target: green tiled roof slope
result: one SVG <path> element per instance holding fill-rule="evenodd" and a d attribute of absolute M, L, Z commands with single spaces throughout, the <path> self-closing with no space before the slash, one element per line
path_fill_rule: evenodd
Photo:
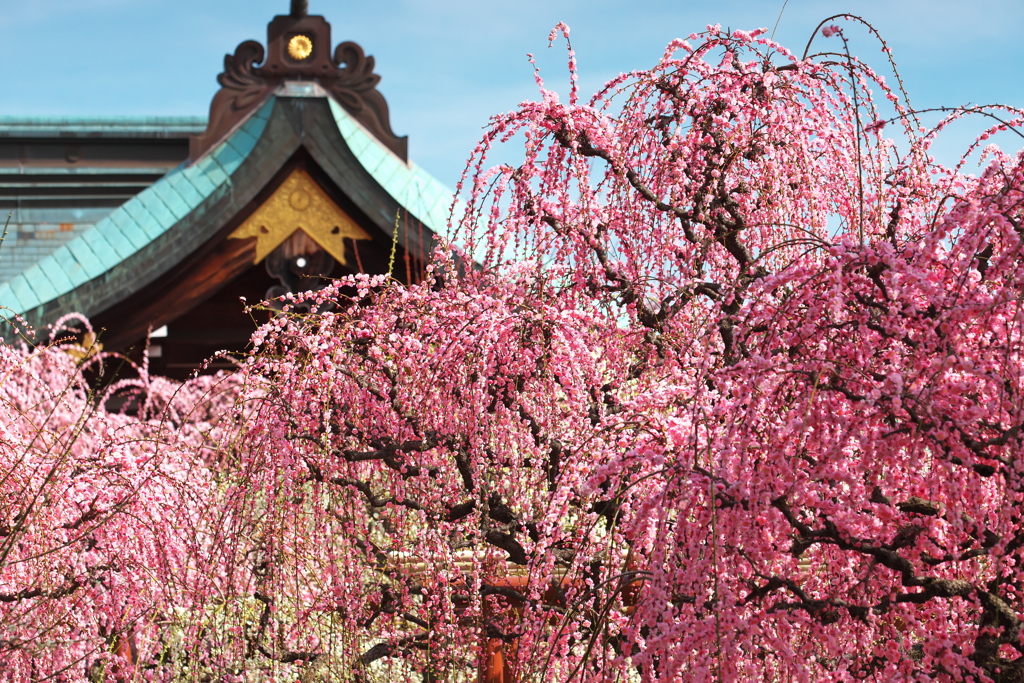
<path fill-rule="evenodd" d="M 437 235 L 447 235 L 449 214 L 454 192 L 412 162 L 406 163 L 380 143 L 333 99 L 329 99 L 330 107 L 339 131 L 347 144 L 362 166 L 391 197 Z"/>
<path fill-rule="evenodd" d="M 221 145 L 194 165 L 179 167 L 114 211 L 80 236 L 60 247 L 23 273 L 0 285 L 0 305 L 12 312 L 21 314 L 56 298 L 97 277 L 132 255 L 173 226 L 208 197 L 230 183 L 230 177 L 251 151 L 262 134 L 274 104 L 272 97 Z"/>

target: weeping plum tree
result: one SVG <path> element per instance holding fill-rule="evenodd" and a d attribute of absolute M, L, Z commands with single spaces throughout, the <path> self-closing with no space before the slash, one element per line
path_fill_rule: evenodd
<path fill-rule="evenodd" d="M 935 130 L 923 129 L 902 95 L 846 51 L 842 30 L 830 25 L 821 32 L 841 50 L 800 58 L 756 32 L 710 30 L 670 45 L 656 68 L 621 76 L 585 102 L 573 84 L 565 102 L 539 82 L 542 98 L 496 119 L 470 163 L 457 239 L 437 249 L 428 283 L 409 287 L 362 275 L 312 295 L 332 312 L 280 316 L 256 334 L 255 352 L 237 373 L 236 404 L 204 438 L 206 490 L 176 499 L 202 510 L 161 542 L 188 556 L 133 633 L 139 652 L 123 665 L 155 678 L 256 680 L 287 674 L 307 680 L 473 680 L 496 650 L 519 681 L 815 681 L 1024 681 L 1024 470 L 1021 356 L 1024 327 L 1024 158 L 988 146 L 977 177 L 935 163 L 928 151 L 940 129 L 969 112 L 955 109 Z M 974 147 L 999 130 L 1017 131 L 1022 112 L 997 107 L 972 110 L 993 124 Z M 487 168 L 494 144 L 523 143 L 520 163 Z"/>
<path fill-rule="evenodd" d="M 439 251 L 430 284 L 406 289 L 362 279 L 352 304 L 339 313 L 280 320 L 260 336 L 265 352 L 246 369 L 270 399 L 246 425 L 245 470 L 253 474 L 233 496 L 239 502 L 274 491 L 276 557 L 316 559 L 316 590 L 283 560 L 263 576 L 268 604 L 296 600 L 291 584 L 313 592 L 303 604 L 331 613 L 353 637 L 345 659 L 367 667 L 392 658 L 436 681 L 475 676 L 481 639 L 501 644 L 518 680 L 1024 680 L 1021 638 L 1024 468 L 1021 361 L 1024 193 L 1022 159 L 989 147 L 978 178 L 937 164 L 927 154 L 937 131 L 924 130 L 900 94 L 843 49 L 801 60 L 758 33 L 713 30 L 670 45 L 655 69 L 623 75 L 585 103 L 573 87 L 565 103 L 541 85 L 542 98 L 496 120 L 470 165 L 458 247 Z M 493 143 L 523 140 L 522 161 L 485 170 Z M 989 134 L 1020 125 L 1021 111 L 991 107 Z M 285 529 L 300 513 L 322 518 L 294 533 Z M 458 253 L 482 266 L 456 278 Z M 300 631 L 303 615 L 270 622 Z M 842 46 L 841 29 L 826 25 L 824 34 Z"/>

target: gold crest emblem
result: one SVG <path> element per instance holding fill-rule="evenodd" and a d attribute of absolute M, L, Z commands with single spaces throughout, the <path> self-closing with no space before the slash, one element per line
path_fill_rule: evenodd
<path fill-rule="evenodd" d="M 313 53 L 313 43 L 310 37 L 302 34 L 298 34 L 290 38 L 287 44 L 287 51 L 289 56 L 296 61 L 302 61 L 308 58 Z"/>

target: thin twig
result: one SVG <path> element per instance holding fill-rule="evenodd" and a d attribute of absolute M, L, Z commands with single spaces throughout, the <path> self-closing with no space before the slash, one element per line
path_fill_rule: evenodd
<path fill-rule="evenodd" d="M 773 28 L 770 38 L 773 40 L 782 17 L 788 3 L 788 0 L 785 0 L 781 9 L 780 10 L 777 20 Z"/>
<path fill-rule="evenodd" d="M 11 219 L 13 215 L 13 210 L 8 215 L 8 216 L 5 222 L 3 232 L 0 236 L 0 255 L 2 255 L 2 248 L 8 234 L 8 230 Z"/>
<path fill-rule="evenodd" d="M 397 245 L 398 241 L 400 217 L 401 209 L 399 208 L 396 212 L 396 216 L 395 220 L 393 238 L 392 242 L 388 268 L 388 276 L 393 277 L 394 264 L 395 262 Z"/>

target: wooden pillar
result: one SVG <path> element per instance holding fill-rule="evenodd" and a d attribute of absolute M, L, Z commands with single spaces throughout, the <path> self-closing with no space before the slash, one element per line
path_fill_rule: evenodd
<path fill-rule="evenodd" d="M 494 638 L 485 638 L 484 655 L 484 664 L 480 679 L 481 683 L 512 683 L 511 672 L 506 669 L 503 648 L 504 643 L 500 639 Z"/>
<path fill-rule="evenodd" d="M 483 655 L 483 664 L 480 679 L 481 683 L 515 683 L 512 669 L 515 665 L 517 646 L 514 642 L 507 645 L 499 638 L 489 638 L 484 634 L 482 645 Z M 489 582 L 492 586 L 510 588 L 520 592 L 527 588 L 528 582 L 528 576 L 492 577 Z M 509 600 L 510 604 L 505 613 L 510 613 L 518 617 L 523 605 Z M 483 615 L 485 625 L 491 614 L 485 600 Z"/>

